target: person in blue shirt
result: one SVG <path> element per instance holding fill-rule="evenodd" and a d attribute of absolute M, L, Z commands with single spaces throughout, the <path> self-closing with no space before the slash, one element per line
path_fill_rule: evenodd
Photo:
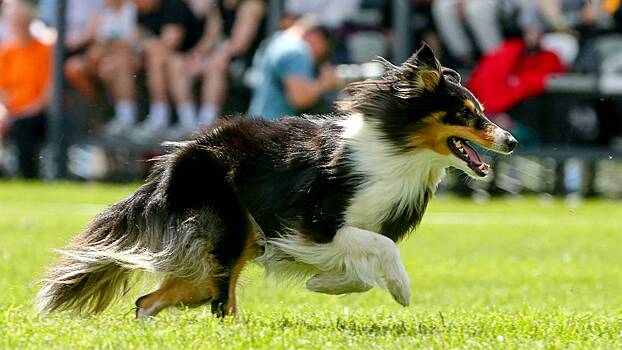
<path fill-rule="evenodd" d="M 330 51 L 330 42 L 329 33 L 325 28 L 309 24 L 304 20 L 300 20 L 288 29 L 273 36 L 266 45 L 256 56 L 254 62 L 254 69 L 257 74 L 257 79 L 249 109 L 249 115 L 272 119 L 287 116 L 295 116 L 313 107 L 320 101 L 322 94 L 338 87 L 340 83 L 332 66 L 323 64 Z"/>

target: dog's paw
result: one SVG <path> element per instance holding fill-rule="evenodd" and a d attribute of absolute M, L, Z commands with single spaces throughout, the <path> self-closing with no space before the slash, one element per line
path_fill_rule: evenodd
<path fill-rule="evenodd" d="M 155 316 L 144 309 L 139 307 L 140 308 L 136 308 L 135 315 L 136 319 L 141 320 L 150 320 L 155 318 Z"/>
<path fill-rule="evenodd" d="M 362 281 L 354 279 L 348 279 L 344 273 L 332 271 L 330 272 L 322 272 L 317 274 L 307 281 L 306 286 L 307 289 L 313 292 L 335 295 L 354 293 L 361 293 L 370 290 L 373 286 Z"/>
<path fill-rule="evenodd" d="M 408 273 L 401 260 L 395 259 L 392 264 L 387 264 L 387 268 L 385 271 L 384 281 L 386 287 L 396 302 L 403 306 L 407 306 L 410 304 L 411 296 L 410 280 L 409 279 Z"/>
<path fill-rule="evenodd" d="M 403 306 L 409 306 L 411 299 L 411 293 L 410 284 L 408 279 L 405 280 L 401 279 L 386 279 L 386 285 L 388 290 L 396 302 Z"/>
<path fill-rule="evenodd" d="M 135 315 L 136 319 L 145 320 L 149 320 L 154 318 L 162 309 L 162 303 L 156 300 L 155 302 L 149 300 L 150 295 L 146 295 L 139 298 L 135 303 L 136 308 Z"/>

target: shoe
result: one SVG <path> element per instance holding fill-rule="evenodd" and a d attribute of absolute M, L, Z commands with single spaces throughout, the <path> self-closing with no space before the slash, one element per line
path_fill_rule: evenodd
<path fill-rule="evenodd" d="M 104 132 L 103 133 L 105 137 L 127 137 L 130 130 L 134 128 L 134 125 L 129 125 L 121 122 L 117 120 L 113 120 L 107 124 L 104 128 Z"/>
<path fill-rule="evenodd" d="M 196 130 L 196 128 L 192 128 L 185 126 L 180 125 L 176 125 L 173 127 L 168 129 L 165 134 L 166 139 L 170 141 L 179 141 L 186 140 L 190 139 L 192 135 Z"/>
<path fill-rule="evenodd" d="M 108 161 L 104 149 L 98 146 L 83 144 L 77 144 L 69 147 L 67 153 L 68 158 L 67 162 L 67 166 L 70 173 L 83 179 L 92 180 L 99 180 L 104 178 L 108 173 Z"/>
<path fill-rule="evenodd" d="M 140 144 L 156 144 L 162 142 L 166 137 L 166 132 L 168 128 L 166 125 L 158 125 L 151 123 L 146 122 L 137 126 L 130 134 L 130 141 Z"/>

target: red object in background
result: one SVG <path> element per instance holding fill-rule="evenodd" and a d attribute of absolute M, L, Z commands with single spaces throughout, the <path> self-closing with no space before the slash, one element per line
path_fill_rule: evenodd
<path fill-rule="evenodd" d="M 566 68 L 555 53 L 546 51 L 528 52 L 525 43 L 519 39 L 513 39 L 505 42 L 488 55 L 484 56 L 475 69 L 467 85 L 470 90 L 478 97 L 485 106 L 487 113 L 492 114 L 505 112 L 519 102 L 544 93 L 547 78 L 550 74 L 565 72 Z"/>

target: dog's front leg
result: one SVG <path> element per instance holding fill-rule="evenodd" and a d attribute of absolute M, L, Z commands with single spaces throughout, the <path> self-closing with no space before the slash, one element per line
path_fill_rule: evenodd
<path fill-rule="evenodd" d="M 323 272 L 316 275 L 308 281 L 307 286 L 310 290 L 330 294 L 341 294 L 368 291 L 374 284 L 386 287 L 396 301 L 400 304 L 405 306 L 409 305 L 411 296 L 409 278 L 406 270 L 401 260 L 399 250 L 395 243 L 387 237 L 377 233 L 353 227 L 345 227 L 338 230 L 332 242 L 327 244 L 331 254 L 324 254 L 328 259 L 321 264 L 316 264 Z"/>

